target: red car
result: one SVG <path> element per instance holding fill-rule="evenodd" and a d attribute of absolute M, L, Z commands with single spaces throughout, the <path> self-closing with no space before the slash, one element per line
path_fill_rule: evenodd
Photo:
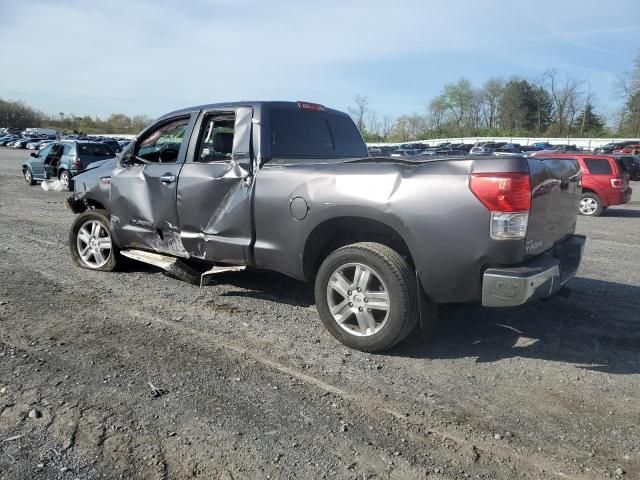
<path fill-rule="evenodd" d="M 580 163 L 582 174 L 582 195 L 578 208 L 580 214 L 588 216 L 600 216 L 607 207 L 626 203 L 630 201 L 632 192 L 629 182 L 630 176 L 620 159 L 612 155 L 595 155 L 591 154 L 538 152 L 531 156 L 539 158 L 577 159 Z"/>
<path fill-rule="evenodd" d="M 624 148 L 613 150 L 614 155 L 615 154 L 630 154 L 635 155 L 640 154 L 640 144 L 632 144 L 624 147 Z"/>

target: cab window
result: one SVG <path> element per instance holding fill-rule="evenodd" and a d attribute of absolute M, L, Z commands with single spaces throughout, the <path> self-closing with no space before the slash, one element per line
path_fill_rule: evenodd
<path fill-rule="evenodd" d="M 185 138 L 186 129 L 190 119 L 186 117 L 171 122 L 149 132 L 136 147 L 134 155 L 148 162 L 157 163 L 174 163 L 177 161 L 180 148 Z"/>
<path fill-rule="evenodd" d="M 226 113 L 207 115 L 203 120 L 197 152 L 194 161 L 199 162 L 208 163 L 212 162 L 227 161 L 232 159 L 235 117 L 233 113 Z"/>

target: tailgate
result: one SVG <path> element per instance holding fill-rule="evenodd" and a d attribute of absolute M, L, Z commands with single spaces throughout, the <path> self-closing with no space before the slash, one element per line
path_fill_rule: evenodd
<path fill-rule="evenodd" d="M 556 159 L 531 157 L 527 159 L 530 172 L 532 198 L 527 232 L 525 240 L 525 257 L 532 257 L 552 248 L 555 244 L 574 233 L 578 211 L 578 203 L 582 193 L 580 165 L 576 159 Z"/>

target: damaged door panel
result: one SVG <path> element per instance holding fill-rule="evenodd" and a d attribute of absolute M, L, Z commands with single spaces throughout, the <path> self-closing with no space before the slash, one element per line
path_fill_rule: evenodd
<path fill-rule="evenodd" d="M 185 248 L 193 256 L 204 260 L 245 265 L 252 236 L 250 217 L 251 155 L 250 151 L 252 108 L 240 107 L 232 110 L 209 110 L 202 113 L 195 127 L 191 146 L 178 180 L 177 206 L 181 240 Z"/>
<path fill-rule="evenodd" d="M 183 257 L 189 257 L 180 240 L 176 200 L 178 177 L 185 159 L 189 139 L 197 114 L 193 113 L 169 119 L 146 133 L 136 143 L 114 172 L 111 179 L 111 209 L 112 229 L 114 240 L 123 247 L 147 249 Z"/>

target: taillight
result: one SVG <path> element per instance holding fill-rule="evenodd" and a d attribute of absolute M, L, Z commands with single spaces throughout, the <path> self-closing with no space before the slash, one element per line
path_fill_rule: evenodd
<path fill-rule="evenodd" d="M 491 211 L 506 212 L 516 212 L 529 211 L 531 200 L 531 189 L 529 175 L 524 173 L 480 173 L 470 175 L 470 187 L 475 196 Z"/>
<path fill-rule="evenodd" d="M 469 185 L 472 192 L 491 213 L 491 220 L 490 233 L 492 239 L 521 239 L 525 238 L 528 225 L 528 219 L 531 202 L 531 187 L 529 175 L 525 173 L 480 173 L 471 175 Z"/>
<path fill-rule="evenodd" d="M 73 163 L 75 167 L 82 168 L 82 164 L 80 158 L 78 157 L 74 157 Z"/>
<path fill-rule="evenodd" d="M 623 184 L 623 182 L 621 178 L 611 178 L 610 181 L 612 187 L 615 188 L 621 188 Z"/>

